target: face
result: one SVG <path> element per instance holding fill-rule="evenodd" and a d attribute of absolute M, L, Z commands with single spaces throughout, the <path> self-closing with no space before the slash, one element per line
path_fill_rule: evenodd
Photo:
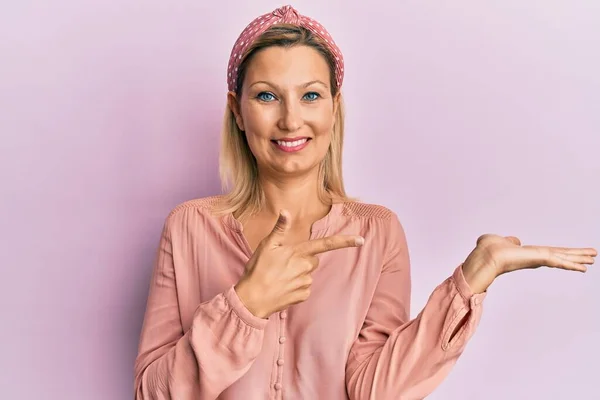
<path fill-rule="evenodd" d="M 264 175 L 286 176 L 304 175 L 318 172 L 318 167 L 326 155 L 331 141 L 335 113 L 339 102 L 339 96 L 333 98 L 331 94 L 329 67 L 322 55 L 308 46 L 296 46 L 291 48 L 271 47 L 262 50 L 253 57 L 248 66 L 240 97 L 236 98 L 235 93 L 229 93 L 229 104 L 234 113 L 239 128 L 245 132 L 248 144 L 257 161 L 260 173 Z"/>

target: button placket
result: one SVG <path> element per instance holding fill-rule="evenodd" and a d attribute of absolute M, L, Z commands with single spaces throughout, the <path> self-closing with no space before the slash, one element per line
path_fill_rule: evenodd
<path fill-rule="evenodd" d="M 283 366 L 285 362 L 284 357 L 285 343 L 287 339 L 285 335 L 286 333 L 286 321 L 288 312 L 284 310 L 279 313 L 279 335 L 278 340 L 279 344 L 278 349 L 278 357 L 276 363 L 276 371 L 277 369 L 276 377 L 276 381 L 273 386 L 276 392 L 275 395 L 277 399 L 282 399 L 283 377 Z"/>

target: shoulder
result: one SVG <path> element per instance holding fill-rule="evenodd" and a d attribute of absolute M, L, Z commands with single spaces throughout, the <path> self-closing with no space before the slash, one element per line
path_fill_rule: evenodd
<path fill-rule="evenodd" d="M 218 224 L 220 219 L 215 210 L 222 197 L 218 195 L 213 196 L 191 199 L 178 204 L 169 211 L 165 219 L 165 228 L 171 231 L 176 230 L 185 230 L 201 228 L 211 224 Z"/>
<path fill-rule="evenodd" d="M 366 203 L 354 201 L 343 203 L 341 207 L 341 215 L 348 218 L 379 220 L 384 222 L 391 221 L 398 218 L 395 212 L 383 205 Z"/>
<path fill-rule="evenodd" d="M 377 241 L 382 244 L 386 252 L 393 251 L 393 247 L 406 247 L 406 237 L 404 228 L 397 213 L 391 209 L 383 205 L 358 202 L 344 202 L 341 211 L 342 218 L 346 218 L 359 223 L 360 229 L 362 234 L 377 238 Z"/>
<path fill-rule="evenodd" d="M 167 219 L 176 218 L 187 213 L 192 212 L 200 213 L 208 216 L 214 214 L 215 208 L 222 198 L 222 195 L 214 195 L 216 196 L 211 196 L 187 200 L 177 205 L 171 210 L 167 216 Z"/>

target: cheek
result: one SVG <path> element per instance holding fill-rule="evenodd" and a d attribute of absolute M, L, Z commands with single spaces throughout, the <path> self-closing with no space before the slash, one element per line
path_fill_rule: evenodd
<path fill-rule="evenodd" d="M 310 124 L 315 135 L 325 138 L 326 136 L 329 141 L 329 138 L 333 129 L 334 118 L 330 109 L 325 109 L 314 115 L 314 118 L 311 118 Z"/>
<path fill-rule="evenodd" d="M 251 130 L 247 130 L 245 134 L 249 149 L 256 159 L 260 159 L 264 158 L 264 155 L 266 151 L 266 146 L 271 144 L 262 137 L 257 135 Z"/>
<path fill-rule="evenodd" d="M 252 138 L 248 139 L 257 139 L 266 137 L 270 137 L 272 128 L 277 121 L 277 117 L 272 109 L 268 107 L 262 107 L 250 104 L 245 104 L 242 108 L 242 117 L 246 130 Z"/>

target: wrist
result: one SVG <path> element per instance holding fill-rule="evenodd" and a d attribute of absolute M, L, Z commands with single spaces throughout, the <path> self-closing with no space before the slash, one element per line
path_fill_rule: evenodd
<path fill-rule="evenodd" d="M 259 318 L 266 319 L 269 315 L 260 304 L 260 301 L 253 295 L 254 291 L 249 287 L 248 282 L 244 280 L 240 280 L 234 287 L 235 292 L 242 303 L 250 313 Z"/>
<path fill-rule="evenodd" d="M 484 262 L 476 257 L 469 256 L 462 266 L 462 270 L 465 281 L 471 289 L 473 293 L 477 294 L 485 292 L 497 276 L 493 266 L 486 262 Z"/>

